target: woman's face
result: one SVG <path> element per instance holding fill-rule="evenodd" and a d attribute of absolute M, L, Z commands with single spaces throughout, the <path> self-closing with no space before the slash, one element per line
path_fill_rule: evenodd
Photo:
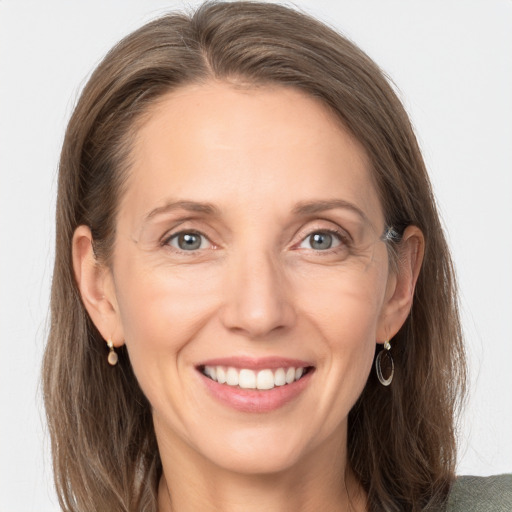
<path fill-rule="evenodd" d="M 160 100 L 136 135 L 126 191 L 120 204 L 112 267 L 113 303 L 120 340 L 124 340 L 137 378 L 152 406 L 159 448 L 171 452 L 176 459 L 192 456 L 206 464 L 242 472 L 269 472 L 320 462 L 324 456 L 343 455 L 349 411 L 361 393 L 371 368 L 376 340 L 382 341 L 387 333 L 387 308 L 396 282 L 389 269 L 387 248 L 380 238 L 385 227 L 382 210 L 369 171 L 369 164 L 362 148 L 318 101 L 290 88 L 236 88 L 221 82 L 181 88 Z"/>

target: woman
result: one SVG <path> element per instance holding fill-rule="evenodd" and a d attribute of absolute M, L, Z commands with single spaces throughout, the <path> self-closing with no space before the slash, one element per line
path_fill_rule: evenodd
<path fill-rule="evenodd" d="M 275 510 L 429 510 L 444 508 L 455 475 L 454 415 L 464 387 L 465 368 L 452 267 L 421 155 L 405 111 L 374 63 L 351 43 L 313 19 L 273 4 L 233 3 L 204 5 L 191 17 L 172 14 L 149 24 L 127 37 L 108 54 L 88 82 L 69 124 L 61 157 L 57 214 L 57 249 L 52 295 L 52 325 L 45 359 L 44 384 L 58 492 L 63 510 Z"/>

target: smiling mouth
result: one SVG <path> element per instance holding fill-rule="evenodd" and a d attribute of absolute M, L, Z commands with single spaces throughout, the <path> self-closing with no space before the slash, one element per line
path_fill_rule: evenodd
<path fill-rule="evenodd" d="M 199 367 L 199 371 L 205 376 L 218 383 L 241 389 L 267 390 L 288 385 L 300 380 L 306 375 L 315 369 L 311 366 L 295 367 L 284 367 L 272 369 L 261 369 L 256 371 L 251 369 L 220 366 L 215 366 L 205 365 Z"/>

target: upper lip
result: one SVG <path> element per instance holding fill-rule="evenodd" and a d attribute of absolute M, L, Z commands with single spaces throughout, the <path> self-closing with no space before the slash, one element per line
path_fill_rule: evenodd
<path fill-rule="evenodd" d="M 248 356 L 238 356 L 236 357 L 227 357 L 210 359 L 202 362 L 196 366 L 199 368 L 206 366 L 219 366 L 239 368 L 255 370 L 268 369 L 287 368 L 292 367 L 296 368 L 301 367 L 310 367 L 314 365 L 311 362 L 298 359 L 278 357 L 270 357 L 256 358 Z"/>

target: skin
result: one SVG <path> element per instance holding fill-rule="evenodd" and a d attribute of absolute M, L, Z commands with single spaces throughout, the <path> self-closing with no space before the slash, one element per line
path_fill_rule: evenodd
<path fill-rule="evenodd" d="M 117 223 L 117 236 L 110 267 L 94 261 L 89 228 L 81 225 L 75 232 L 73 247 L 75 273 L 86 308 L 102 335 L 116 346 L 126 343 L 135 374 L 151 404 L 164 473 L 159 490 L 159 511 L 270 511 L 365 510 L 365 496 L 346 463 L 347 415 L 364 387 L 372 365 L 375 345 L 393 337 L 408 316 L 423 252 L 423 236 L 415 226 L 408 227 L 401 244 L 398 273 L 391 270 L 387 248 L 381 237 L 385 229 L 384 217 L 363 148 L 318 101 L 290 88 L 274 87 L 253 88 L 213 82 L 179 89 L 159 100 L 136 135 L 126 192 L 121 199 Z M 205 360 L 235 355 L 257 357 L 274 356 L 301 359 L 312 363 L 314 370 L 302 394 L 282 407 L 267 413 L 241 412 L 221 403 L 207 393 L 197 365 Z M 204 233 L 198 250 L 180 250 L 176 234 L 182 232 Z M 330 249 L 313 247 L 311 233 L 334 231 Z M 305 203 L 336 200 L 352 205 L 326 209 L 303 208 Z M 171 207 L 177 200 L 212 205 L 216 211 Z"/>

